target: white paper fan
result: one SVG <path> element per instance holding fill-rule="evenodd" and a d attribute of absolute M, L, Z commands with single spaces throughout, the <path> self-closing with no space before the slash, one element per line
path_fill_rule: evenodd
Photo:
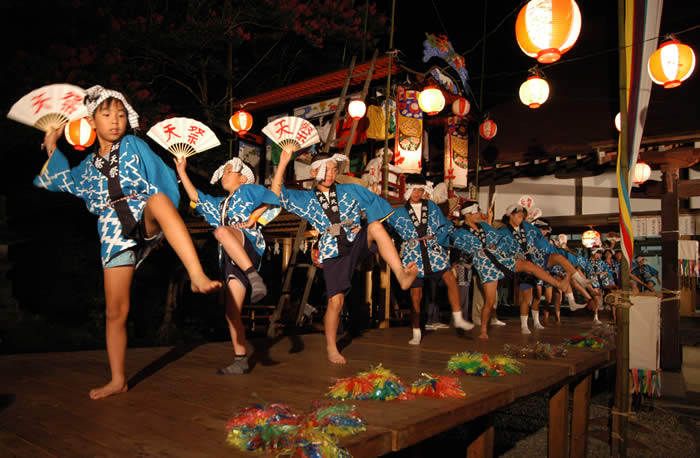
<path fill-rule="evenodd" d="M 60 127 L 70 121 L 87 116 L 87 110 L 84 103 L 85 90 L 77 86 L 66 84 L 52 84 L 36 89 L 19 99 L 12 107 L 7 116 L 10 119 L 46 132 L 51 129 Z"/>
<path fill-rule="evenodd" d="M 448 200 L 448 192 L 447 183 L 441 182 L 436 185 L 433 189 L 432 193 L 431 200 L 437 204 L 442 204 Z"/>
<path fill-rule="evenodd" d="M 302 118 L 292 116 L 288 116 L 276 119 L 266 125 L 261 131 L 276 144 L 286 150 L 297 151 L 319 142 L 319 136 L 315 127 L 308 121 Z"/>
<path fill-rule="evenodd" d="M 177 157 L 187 157 L 202 152 L 220 145 L 220 142 L 212 130 L 204 124 L 196 120 L 183 117 L 173 117 L 162 121 L 151 127 L 147 133 L 147 135 L 168 151 Z"/>
<path fill-rule="evenodd" d="M 532 197 L 527 195 L 523 195 L 519 200 L 519 205 L 520 205 L 526 209 L 529 210 L 534 206 L 534 201 Z"/>
<path fill-rule="evenodd" d="M 527 218 L 529 222 L 531 222 L 538 218 L 542 216 L 542 211 L 538 208 L 532 208 L 528 209 L 528 216 Z"/>

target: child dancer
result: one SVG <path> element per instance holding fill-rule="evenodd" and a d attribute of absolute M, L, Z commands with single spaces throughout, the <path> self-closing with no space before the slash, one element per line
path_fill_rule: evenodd
<path fill-rule="evenodd" d="M 91 126 L 95 129 L 98 141 L 93 154 L 88 155 L 77 167 L 70 169 L 68 161 L 61 151 L 57 149 L 57 141 L 63 132 L 62 128 L 48 131 L 43 142 L 49 156 L 45 170 L 33 180 L 35 185 L 53 191 L 68 192 L 84 200 L 90 212 L 98 216 L 98 231 L 100 236 L 106 308 L 106 343 L 111 373 L 110 383 L 90 391 L 90 398 L 98 399 L 128 391 L 124 366 L 127 341 L 126 322 L 130 304 L 130 288 L 135 269 L 163 235 L 186 267 L 193 292 L 207 293 L 222 286 L 219 282 L 210 280 L 203 271 L 193 244 L 185 225 L 177 210 L 179 196 L 175 174 L 148 146 L 142 139 L 126 134 L 127 124 L 135 130 L 138 126 L 138 116 L 121 93 L 98 86 L 88 89 L 85 100 Z"/>
<path fill-rule="evenodd" d="M 474 265 L 484 289 L 485 302 L 482 310 L 480 339 L 488 339 L 487 329 L 491 312 L 497 298 L 497 289 L 498 281 L 507 277 L 512 278 L 513 272 L 527 272 L 559 288 L 567 288 L 567 283 L 554 278 L 541 268 L 531 262 L 517 258 L 510 253 L 515 253 L 516 249 L 511 238 L 505 236 L 491 226 L 483 222 L 484 218 L 482 214 L 478 203 L 474 201 L 466 201 L 462 210 L 465 223 L 464 228 L 454 230 L 447 240 L 441 240 L 442 244 L 449 243 L 461 251 L 473 255 Z M 492 209 L 489 209 L 489 219 L 492 218 Z"/>
<path fill-rule="evenodd" d="M 350 291 L 353 272 L 358 263 L 378 250 L 395 275 L 402 289 L 408 289 L 418 274 L 416 263 L 411 263 L 404 267 L 393 243 L 381 222 L 394 211 L 391 205 L 385 200 L 361 186 L 353 184 L 335 184 L 338 171 L 338 162 L 347 160 L 346 156 L 339 154 L 332 155 L 322 154 L 316 155 L 311 165 L 311 175 L 315 178 L 316 184 L 314 190 L 291 190 L 283 186 L 285 172 L 292 156 L 292 151 L 283 150 L 270 189 L 280 197 L 280 202 L 283 208 L 309 221 L 319 233 L 319 261 L 322 265 L 328 300 L 328 305 L 324 319 L 328 358 L 331 363 L 343 364 L 347 361 L 338 351 L 336 337 L 340 312 L 343 306 L 345 295 Z M 365 211 L 368 226 L 361 227 L 360 211 Z"/>
<path fill-rule="evenodd" d="M 216 372 L 222 375 L 245 374 L 249 369 L 246 353 L 245 329 L 241 319 L 241 310 L 248 290 L 250 290 L 250 301 L 255 304 L 266 295 L 267 290 L 262 278 L 258 272 L 262 255 L 265 249 L 265 241 L 257 224 L 258 219 L 269 205 L 279 206 L 279 201 L 276 195 L 262 186 L 254 184 L 256 180 L 251 169 L 238 158 L 231 159 L 216 170 L 211 179 L 212 184 L 220 181 L 223 188 L 230 194 L 226 197 L 212 197 L 196 189 L 186 173 L 186 158 L 175 159 L 177 169 L 184 187 L 190 199 L 190 204 L 214 229 L 214 235 L 224 249 L 220 251 L 220 268 L 223 282 L 227 285 L 225 304 L 225 314 L 228 324 L 234 351 L 234 362 Z"/>
<path fill-rule="evenodd" d="M 404 206 L 396 208 L 387 221 L 403 240 L 400 251 L 403 267 L 415 262 L 418 267 L 418 275 L 411 286 L 410 293 L 412 304 L 412 337 L 408 343 L 412 345 L 419 345 L 421 340 L 420 317 L 420 307 L 425 279 L 443 279 L 447 288 L 449 301 L 452 312 L 454 327 L 471 331 L 473 324 L 464 320 L 460 306 L 459 293 L 455 276 L 452 272 L 447 253 L 438 243 L 437 239 L 443 239 L 454 227 L 434 202 L 423 198 L 424 194 L 430 191 L 425 178 L 419 175 L 408 176 L 405 195 L 407 201 Z"/>
<path fill-rule="evenodd" d="M 500 233 L 515 243 L 517 255 L 536 264 L 543 269 L 550 268 L 556 264 L 560 264 L 568 274 L 568 278 L 578 281 L 582 286 L 592 283 L 584 278 L 565 257 L 558 253 L 552 245 L 542 237 L 542 233 L 531 224 L 525 220 L 528 211 L 522 206 L 515 204 L 508 207 L 503 217 L 504 228 L 498 229 Z M 519 276 L 521 333 L 530 334 L 527 323 L 528 319 L 528 311 L 532 297 L 533 289 L 537 282 L 532 276 L 526 273 Z M 571 303 L 574 303 L 573 293 L 570 286 L 564 288 Z"/>

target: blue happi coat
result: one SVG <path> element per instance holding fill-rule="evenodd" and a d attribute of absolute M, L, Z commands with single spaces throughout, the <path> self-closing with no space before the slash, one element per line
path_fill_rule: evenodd
<path fill-rule="evenodd" d="M 280 205 L 279 200 L 273 192 L 263 186 L 254 184 L 244 184 L 232 193 L 225 197 L 213 197 L 198 190 L 198 199 L 195 209 L 212 227 L 229 226 L 246 222 L 254 210 L 265 204 L 276 206 Z M 260 256 L 265 252 L 265 241 L 261 231 L 257 226 L 252 228 L 240 228 Z"/>
<path fill-rule="evenodd" d="M 56 149 L 53 153 L 42 172 L 34 180 L 34 185 L 52 191 L 68 192 L 84 200 L 89 211 L 98 216 L 97 227 L 101 243 L 101 258 L 103 266 L 116 255 L 135 246 L 137 242 L 122 235 L 122 226 L 111 201 L 108 189 L 108 180 L 93 164 L 94 154 L 89 154 L 76 168 L 70 169 L 68 160 L 60 150 Z M 157 193 L 162 193 L 168 196 L 176 208 L 179 203 L 179 193 L 175 172 L 160 159 L 143 140 L 128 134 L 120 141 L 118 168 L 121 187 L 124 196 L 128 196 L 128 206 L 136 221 L 141 220 L 148 198 Z M 107 160 L 108 155 L 95 160 Z"/>
<path fill-rule="evenodd" d="M 497 230 L 503 237 L 507 239 L 515 251 L 511 255 L 527 259 L 526 252 L 530 255 L 533 263 L 546 270 L 545 255 L 551 253 L 556 252 L 554 247 L 545 239 L 539 229 L 527 221 L 523 221 L 518 229 L 520 233 L 525 235 L 526 243 L 526 250 L 525 252 L 507 226 L 503 227 Z"/>
<path fill-rule="evenodd" d="M 586 273 L 587 277 L 597 282 L 599 286 L 606 287 L 614 284 L 613 274 L 609 265 L 601 259 L 591 259 L 588 263 Z"/>
<path fill-rule="evenodd" d="M 412 262 L 416 263 L 419 271 L 418 278 L 424 278 L 427 269 L 423 260 L 422 249 L 426 250 L 430 272 L 441 272 L 451 267 L 446 250 L 438 242 L 438 238 L 444 238 L 453 228 L 452 223 L 445 217 L 440 209 L 433 201 L 424 200 L 420 203 L 428 210 L 425 219 L 422 214 L 420 219 L 425 221 L 426 234 L 424 234 L 425 240 L 415 240 L 421 237 L 405 206 L 397 207 L 387 221 L 403 240 L 400 251 L 403 268 Z M 427 204 L 426 208 L 423 203 Z"/>
<path fill-rule="evenodd" d="M 463 252 L 473 254 L 474 266 L 478 273 L 482 283 L 488 283 L 505 278 L 505 274 L 495 265 L 486 252 L 490 253 L 499 263 L 512 272 L 515 272 L 515 258 L 512 254 L 517 248 L 511 240 L 500 233 L 487 223 L 478 223 L 478 226 L 484 231 L 486 238 L 486 244 L 484 245 L 478 236 L 473 233 L 469 230 L 464 228 L 455 229 L 451 235 L 451 242 L 454 247 Z"/>
<path fill-rule="evenodd" d="M 393 209 L 387 201 L 359 185 L 353 184 L 335 184 L 339 208 L 340 220 L 345 221 L 350 220 L 350 224 L 339 229 L 344 231 L 349 242 L 353 242 L 357 238 L 357 233 L 351 229 L 360 227 L 362 210 L 365 214 L 368 223 L 384 219 L 392 213 Z M 307 220 L 319 233 L 319 262 L 322 263 L 326 259 L 338 257 L 338 239 L 325 230 L 330 227 L 331 223 L 313 190 L 297 190 L 289 189 L 283 186 L 280 195 L 280 203 L 285 210 Z"/>
<path fill-rule="evenodd" d="M 653 267 L 647 264 L 640 265 L 636 262 L 633 262 L 631 266 L 631 273 L 647 283 L 650 282 L 656 283 L 654 276 L 658 275 L 658 271 Z"/>

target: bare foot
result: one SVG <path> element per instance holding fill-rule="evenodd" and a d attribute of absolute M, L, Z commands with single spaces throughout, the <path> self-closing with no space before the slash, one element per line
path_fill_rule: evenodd
<path fill-rule="evenodd" d="M 406 290 L 410 288 L 418 274 L 418 268 L 416 262 L 411 262 L 404 268 L 401 273 L 397 279 L 399 283 L 402 290 Z"/>
<path fill-rule="evenodd" d="M 196 279 L 191 279 L 191 290 L 196 293 L 201 293 L 206 294 L 221 288 L 221 282 L 212 280 L 205 275 L 200 278 Z"/>
<path fill-rule="evenodd" d="M 486 332 L 482 330 L 479 336 L 480 339 L 488 340 L 488 336 Z"/>
<path fill-rule="evenodd" d="M 128 391 L 128 385 L 124 382 L 120 382 L 112 380 L 107 384 L 101 387 L 90 390 L 89 395 L 91 399 L 95 400 L 105 398 L 114 395 L 124 393 Z"/>
<path fill-rule="evenodd" d="M 336 350 L 338 349 L 331 349 L 327 348 L 328 355 L 328 359 L 331 363 L 338 364 L 345 364 L 346 362 L 345 358 Z"/>

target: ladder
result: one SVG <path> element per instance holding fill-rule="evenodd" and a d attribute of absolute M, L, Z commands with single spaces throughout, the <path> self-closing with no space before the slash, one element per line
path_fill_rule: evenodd
<path fill-rule="evenodd" d="M 277 306 L 270 319 L 267 331 L 267 337 L 277 337 L 282 326 L 282 317 L 285 307 L 291 306 L 291 292 L 292 280 L 295 268 L 307 268 L 307 273 L 305 287 L 302 297 L 297 309 L 295 325 L 300 326 L 303 322 L 305 308 L 318 267 L 313 263 L 297 263 L 297 254 L 304 239 L 308 224 L 305 219 L 301 218 L 292 248 L 291 258 L 284 276 L 282 291 Z M 368 71 L 354 73 L 356 56 L 352 57 L 333 119 L 326 141 L 321 151 L 327 153 L 340 142 L 348 140 L 342 154 L 349 156 L 359 120 L 354 119 L 348 136 L 341 138 L 333 138 L 340 120 L 348 119 L 350 115 L 345 112 L 347 94 L 352 80 L 361 76 L 365 76 L 362 92 L 358 98 L 364 102 L 366 98 L 372 78 L 379 50 L 374 50 Z"/>

